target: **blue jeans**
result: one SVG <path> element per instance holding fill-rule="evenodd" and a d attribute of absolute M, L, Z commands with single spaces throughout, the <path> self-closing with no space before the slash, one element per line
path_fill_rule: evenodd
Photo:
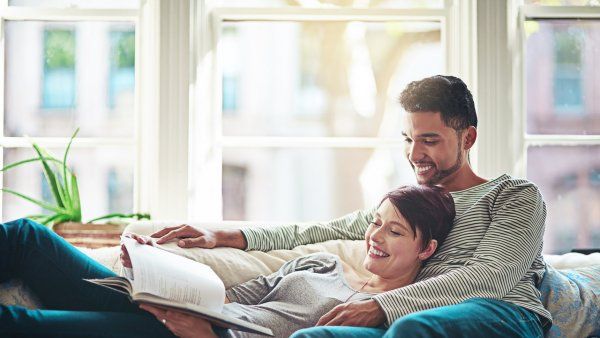
<path fill-rule="evenodd" d="M 393 322 L 389 329 L 366 327 L 316 327 L 300 330 L 293 334 L 290 338 L 337 337 L 349 338 L 402 337 L 483 337 L 487 338 L 498 337 L 543 337 L 543 330 L 538 316 L 534 313 L 509 303 L 497 300 L 480 298 L 474 298 L 456 305 L 446 306 L 418 312 L 405 316 Z"/>
<path fill-rule="evenodd" d="M 19 278 L 40 298 L 44 308 L 32 310 L 19 306 L 0 305 L 0 337 L 173 337 L 166 327 L 150 314 L 131 303 L 125 295 L 85 282 L 82 278 L 102 278 L 116 275 L 111 271 L 82 253 L 46 227 L 26 219 L 22 219 L 0 225 L 0 282 L 4 282 L 12 278 Z"/>

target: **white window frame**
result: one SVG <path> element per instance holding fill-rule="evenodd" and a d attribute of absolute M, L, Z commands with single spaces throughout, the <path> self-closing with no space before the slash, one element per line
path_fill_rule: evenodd
<path fill-rule="evenodd" d="M 524 26 L 525 21 L 529 19 L 576 19 L 580 18 L 591 19 L 600 19 L 600 7 L 584 6 L 550 6 L 522 5 L 518 7 L 518 24 L 517 28 L 518 46 L 515 59 L 517 59 L 516 68 L 515 87 L 519 91 L 518 100 L 515 100 L 515 111 L 519 117 L 515 119 L 515 129 L 518 130 L 520 151 L 519 156 L 516 162 L 515 171 L 516 175 L 526 178 L 527 170 L 527 148 L 533 146 L 569 146 L 592 145 L 600 145 L 600 134 L 590 135 L 572 135 L 568 134 L 556 135 L 536 135 L 528 134 L 526 130 L 526 122 L 527 116 L 525 91 L 526 83 L 524 63 L 525 57 L 526 40 Z"/>
<path fill-rule="evenodd" d="M 72 22 L 83 21 L 101 21 L 130 22 L 134 24 L 137 32 L 139 27 L 139 14 L 137 9 L 79 9 L 75 8 L 61 9 L 38 7 L 8 6 L 8 0 L 3 0 L 0 4 L 0 35 L 4 37 L 5 21 L 20 21 L 24 20 L 47 21 L 68 21 Z M 5 43 L 0 46 L 0 126 L 1 130 L 0 145 L 0 165 L 3 165 L 4 148 L 31 148 L 31 142 L 24 137 L 10 137 L 4 136 L 4 118 L 5 58 Z M 137 153 L 138 143 L 132 129 L 132 137 L 114 137 L 110 138 L 96 137 L 77 137 L 72 144 L 72 148 L 92 148 L 108 146 L 115 146 L 134 147 Z M 69 142 L 69 137 L 34 137 L 36 142 L 43 147 L 64 147 Z M 135 121 L 139 121 L 138 100 L 139 69 L 137 65 L 139 61 L 139 53 L 136 53 L 136 60 L 135 81 L 136 85 Z M 139 50 L 140 43 L 139 34 L 136 34 L 136 50 Z M 0 172 L 0 184 L 2 184 L 3 176 Z M 0 212 L 2 209 L 2 201 L 0 197 Z M 134 205 L 138 204 L 135 200 L 136 195 L 134 192 Z"/>
<path fill-rule="evenodd" d="M 191 62 L 192 74 L 191 93 L 190 142 L 193 152 L 190 156 L 190 205 L 188 217 L 196 220 L 222 222 L 222 147 L 255 147 L 262 148 L 283 147 L 287 148 L 304 147 L 365 148 L 396 147 L 402 152 L 403 140 L 397 139 L 350 137 L 321 137 L 317 138 L 299 137 L 227 137 L 222 135 L 221 89 L 220 68 L 217 48 L 221 23 L 230 20 L 241 21 L 258 20 L 281 21 L 336 21 L 357 20 L 366 21 L 413 20 L 435 20 L 440 22 L 442 27 L 442 45 L 445 52 L 446 73 L 459 76 L 471 87 L 475 98 L 477 93 L 476 27 L 476 0 L 455 1 L 445 0 L 443 9 L 382 9 L 306 8 L 299 7 L 277 8 L 210 8 L 204 0 L 191 0 L 194 14 L 192 21 L 193 32 L 192 58 Z M 476 166 L 477 156 L 474 152 L 472 159 Z"/>

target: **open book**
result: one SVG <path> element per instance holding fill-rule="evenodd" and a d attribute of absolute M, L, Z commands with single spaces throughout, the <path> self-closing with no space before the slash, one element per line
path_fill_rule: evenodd
<path fill-rule="evenodd" d="M 273 336 L 272 331 L 268 328 L 236 318 L 222 314 L 225 296 L 225 288 L 223 283 L 209 266 L 152 246 L 139 244 L 133 239 L 125 237 L 123 242 L 128 252 L 132 266 L 133 278 L 121 277 L 113 277 L 101 279 L 87 279 L 89 282 L 103 286 L 125 294 L 134 302 L 142 302 L 168 309 L 174 309 L 203 318 L 218 326 L 226 328 Z"/>

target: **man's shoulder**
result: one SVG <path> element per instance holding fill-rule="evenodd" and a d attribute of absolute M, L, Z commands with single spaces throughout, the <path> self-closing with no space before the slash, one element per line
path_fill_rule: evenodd
<path fill-rule="evenodd" d="M 498 192 L 512 191 L 513 192 L 524 190 L 528 190 L 532 192 L 537 192 L 540 190 L 535 183 L 524 178 L 516 178 L 511 176 L 507 174 L 504 174 L 497 178 L 495 186 L 492 188 Z"/>

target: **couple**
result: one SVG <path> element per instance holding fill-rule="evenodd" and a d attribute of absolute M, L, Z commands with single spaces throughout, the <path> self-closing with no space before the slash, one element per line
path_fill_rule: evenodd
<path fill-rule="evenodd" d="M 434 76 L 409 84 L 399 99 L 406 112 L 405 128 L 406 156 L 413 167 L 419 184 L 439 186 L 452 193 L 456 210 L 453 227 L 443 245 L 432 257 L 426 258 L 430 246 L 420 247 L 416 262 L 428 259 L 410 285 L 379 293 L 387 288 L 371 289 L 371 281 L 352 280 L 352 276 L 343 276 L 354 290 L 376 293 L 367 297 L 351 295 L 347 301 L 335 306 L 318 319 L 319 326 L 298 331 L 293 337 L 438 336 L 516 336 L 539 337 L 550 326 L 551 317 L 541 304 L 536 286 L 543 276 L 545 266 L 541 254 L 545 215 L 545 206 L 537 187 L 530 182 L 503 175 L 489 181 L 475 175 L 468 161 L 468 154 L 477 137 L 477 118 L 471 93 L 460 79 L 449 76 Z M 155 320 L 122 297 L 81 282 L 81 278 L 103 278 L 113 274 L 43 229 L 27 221 L 20 221 L 0 227 L 0 281 L 17 276 L 25 280 L 48 308 L 58 310 L 32 310 L 0 305 L 0 333 L 20 332 L 24 335 L 37 333 L 55 336 L 72 333 L 87 336 L 120 333 L 127 337 L 136 334 L 155 336 L 172 332 L 181 336 L 210 331 L 206 324 L 175 312 L 166 313 L 154 308 L 145 308 L 160 320 Z M 166 229 L 153 235 L 161 242 L 176 239 L 181 247 L 205 247 L 228 246 L 251 250 L 289 249 L 298 245 L 334 239 L 361 239 L 368 233 L 376 210 L 368 209 L 329 222 L 300 227 L 292 224 L 273 228 L 252 228 L 237 230 L 208 231 L 185 226 Z M 371 251 L 365 262 L 380 259 L 371 256 L 386 256 L 380 260 L 393 260 L 393 252 L 382 245 L 380 250 Z M 296 269 L 302 262 L 297 261 L 287 269 Z M 383 232 L 387 225 L 380 219 Z M 378 243 L 372 237 L 367 243 Z"/>

